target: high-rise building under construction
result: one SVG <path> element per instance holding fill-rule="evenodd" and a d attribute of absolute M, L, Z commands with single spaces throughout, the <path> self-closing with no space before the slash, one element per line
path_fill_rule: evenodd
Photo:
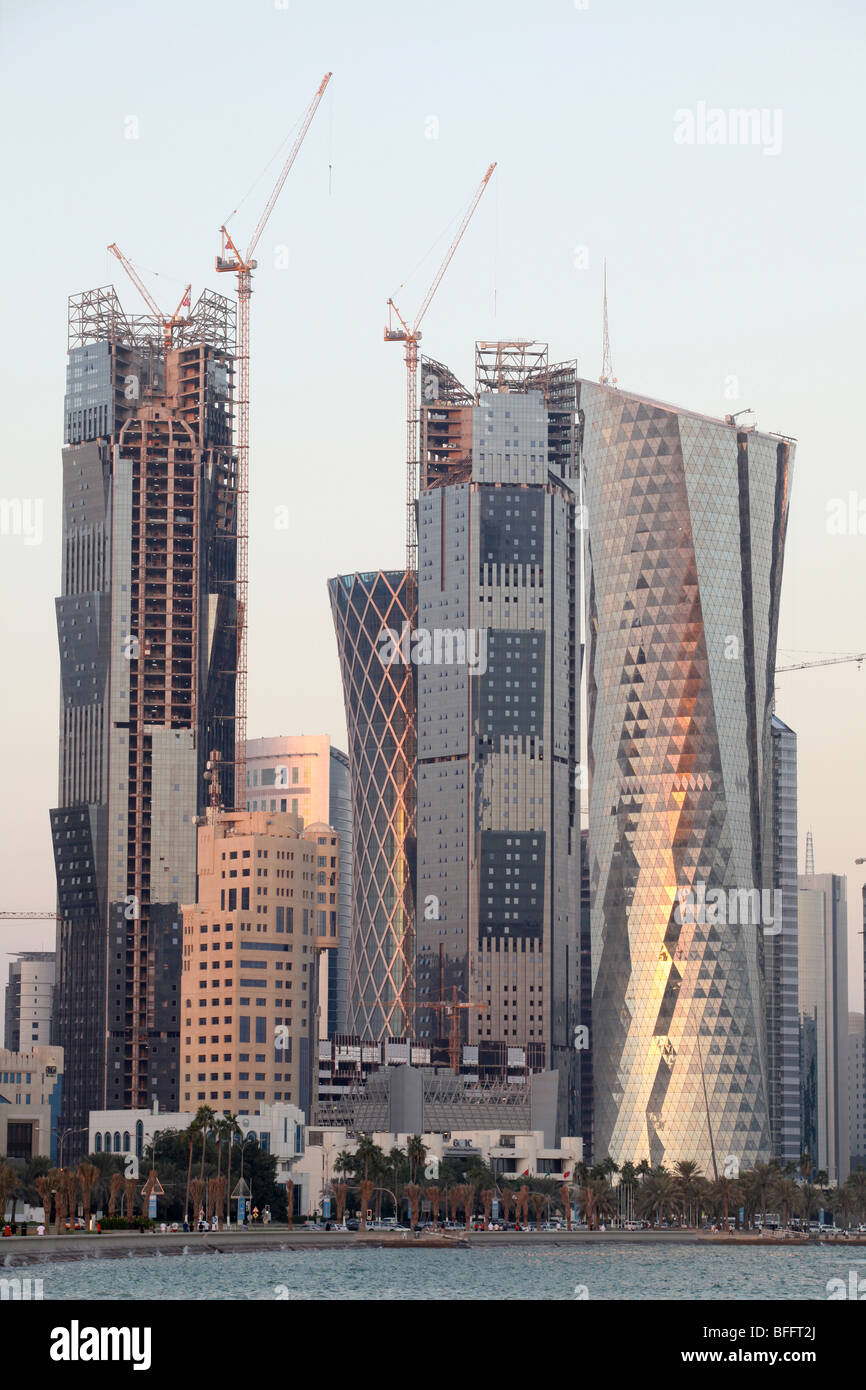
<path fill-rule="evenodd" d="M 178 1110 L 178 1043 L 182 939 L 179 903 L 196 899 L 196 823 L 208 800 L 207 761 L 215 749 L 222 761 L 222 799 L 232 806 L 237 625 L 236 611 L 237 471 L 232 447 L 235 305 L 206 290 L 186 318 L 172 323 L 124 313 L 112 287 L 75 295 L 70 301 L 63 465 L 63 562 L 61 594 L 56 603 L 61 673 L 59 804 L 51 813 L 58 896 L 57 975 L 54 1040 L 65 1048 L 64 1126 L 76 1130 L 86 1125 L 89 1108 L 160 1106 Z"/>
<path fill-rule="evenodd" d="M 576 785 L 578 677 L 578 556 L 576 540 L 577 364 L 549 365 L 546 345 L 524 342 L 477 343 L 475 390 L 466 390 L 449 369 L 426 358 L 421 363 L 418 528 L 417 628 L 410 657 L 417 670 L 417 873 L 415 1037 L 445 1061 L 459 1039 L 463 1064 L 493 1081 L 522 1059 L 527 1069 L 558 1071 L 558 1132 L 577 1133 L 574 1031 L 578 985 L 579 818 Z"/>

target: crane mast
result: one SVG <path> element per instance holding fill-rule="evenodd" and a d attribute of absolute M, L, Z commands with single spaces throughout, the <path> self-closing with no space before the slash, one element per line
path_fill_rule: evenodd
<path fill-rule="evenodd" d="M 324 76 L 303 118 L 300 129 L 250 241 L 245 256 L 241 253 L 224 225 L 220 228 L 221 252 L 215 259 L 216 272 L 236 274 L 239 315 L 237 365 L 238 369 L 237 422 L 238 495 L 236 589 L 236 631 L 237 635 L 234 784 L 234 800 L 236 809 L 244 809 L 245 800 L 247 685 L 249 466 L 250 374 L 250 299 L 252 291 L 252 273 L 256 266 L 254 253 L 332 75 L 329 71 Z"/>
<path fill-rule="evenodd" d="M 181 299 L 173 315 L 164 315 L 132 264 L 116 244 L 112 242 L 107 249 L 122 265 L 129 278 L 144 300 L 153 316 L 161 325 L 166 351 L 172 347 L 175 326 L 185 322 L 180 312 L 182 308 L 190 306 L 190 298 L 191 284 L 187 284 Z"/>
<path fill-rule="evenodd" d="M 418 479 L 418 430 L 417 385 L 418 343 L 421 336 L 420 327 L 432 300 L 459 245 L 496 166 L 495 162 L 489 165 L 465 212 L 457 231 L 415 317 L 414 326 L 410 328 L 392 299 L 388 299 L 389 323 L 384 332 L 385 342 L 400 341 L 405 342 L 406 388 L 406 563 L 408 586 L 407 601 L 411 609 L 413 601 L 411 589 L 417 569 L 417 520 L 415 508 Z M 394 328 L 394 316 L 400 324 L 400 328 Z"/>

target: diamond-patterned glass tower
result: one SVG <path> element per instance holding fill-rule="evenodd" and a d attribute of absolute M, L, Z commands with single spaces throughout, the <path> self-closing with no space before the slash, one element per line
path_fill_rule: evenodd
<path fill-rule="evenodd" d="M 414 666 L 398 661 L 388 664 L 383 658 L 382 636 L 386 628 L 400 635 L 409 619 L 406 571 L 379 571 L 342 576 L 329 581 L 328 587 L 337 636 L 348 732 L 353 826 L 353 904 L 348 986 L 347 1026 L 349 1033 L 371 1041 L 405 1036 L 410 1022 L 414 954 L 415 794 Z"/>
<path fill-rule="evenodd" d="M 762 926 L 700 920 L 702 913 L 677 911 L 676 894 L 712 890 L 759 890 L 772 885 L 770 715 L 783 552 L 793 450 L 791 442 L 583 381 L 580 392 L 588 576 L 590 817 L 589 821 L 593 1055 L 595 1114 L 593 1157 L 659 1163 L 694 1158 L 711 1177 L 731 1154 L 743 1168 L 770 1155 Z"/>

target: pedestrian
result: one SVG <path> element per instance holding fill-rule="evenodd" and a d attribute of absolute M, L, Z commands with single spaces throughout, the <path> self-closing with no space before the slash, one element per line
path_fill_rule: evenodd
<path fill-rule="evenodd" d="M 37 1227 L 37 1236 L 44 1236 L 45 1232 L 45 1225 L 40 1223 Z"/>

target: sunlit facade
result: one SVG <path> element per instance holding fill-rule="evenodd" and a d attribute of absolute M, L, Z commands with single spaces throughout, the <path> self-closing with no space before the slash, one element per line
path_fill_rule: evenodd
<path fill-rule="evenodd" d="M 328 586 L 338 645 L 348 732 L 353 838 L 352 932 L 350 941 L 346 1015 L 348 1031 L 371 1041 L 405 1036 L 410 1022 L 414 957 L 415 787 L 414 666 L 383 661 L 381 638 L 385 628 L 401 633 L 409 618 L 406 571 L 379 571 L 346 575 L 330 580 Z"/>
<path fill-rule="evenodd" d="M 659 1163 L 692 1158 L 708 1176 L 770 1157 L 770 1139 L 762 926 L 689 919 L 677 906 L 677 893 L 759 889 L 772 884 L 770 719 L 781 574 L 793 452 L 790 442 L 592 383 L 581 382 L 583 495 L 587 507 L 589 831 L 594 1109 L 593 1159 Z"/>

